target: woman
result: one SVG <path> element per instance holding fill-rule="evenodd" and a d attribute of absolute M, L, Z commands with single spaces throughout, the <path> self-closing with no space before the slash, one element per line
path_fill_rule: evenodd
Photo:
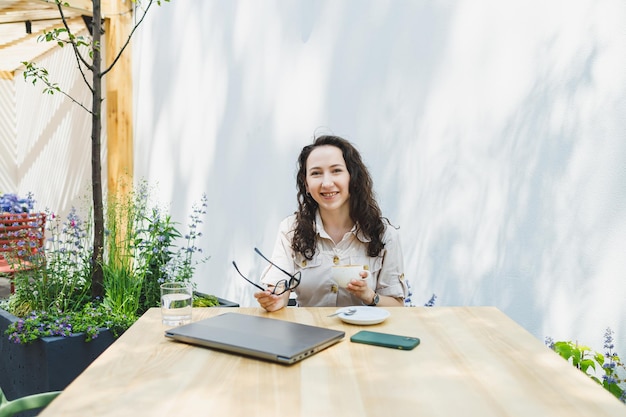
<path fill-rule="evenodd" d="M 407 287 L 404 280 L 403 261 L 398 233 L 383 216 L 374 197 L 372 179 L 357 150 L 348 141 L 336 136 L 320 136 L 314 143 L 303 148 L 298 160 L 297 186 L 298 211 L 281 223 L 276 244 L 272 256 L 272 262 L 280 268 L 270 266 L 265 272 L 261 280 L 270 287 L 254 295 L 260 305 L 268 311 L 275 311 L 287 306 L 291 290 L 296 293 L 298 304 L 304 306 L 339 306 L 360 305 L 383 306 L 402 306 L 407 293 Z M 339 288 L 332 278 L 332 265 L 349 265 L 365 265 L 361 275 L 362 279 L 353 279 L 346 288 Z M 299 281 L 289 280 L 298 286 L 279 295 L 272 293 L 277 283 L 286 278 L 285 272 L 298 277 Z"/>

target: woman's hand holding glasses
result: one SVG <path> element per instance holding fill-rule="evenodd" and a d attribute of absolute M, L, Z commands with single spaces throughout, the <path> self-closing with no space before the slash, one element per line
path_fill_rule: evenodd
<path fill-rule="evenodd" d="M 301 272 L 299 271 L 292 275 L 272 262 L 261 253 L 259 249 L 255 248 L 255 252 L 272 265 L 289 277 L 289 279 L 284 279 L 277 282 L 275 286 L 270 286 L 266 289 L 257 284 L 246 277 L 240 272 L 235 262 L 233 261 L 233 265 L 240 276 L 253 285 L 262 291 L 254 294 L 254 296 L 262 307 L 268 311 L 275 311 L 287 306 L 289 298 L 290 291 L 295 289 L 300 283 Z"/>
<path fill-rule="evenodd" d="M 266 311 L 271 312 L 279 310 L 287 306 L 289 298 L 289 292 L 286 292 L 280 295 L 278 295 L 271 293 L 270 289 L 262 292 L 257 292 L 253 295 L 257 300 L 260 306 L 264 308 Z"/>

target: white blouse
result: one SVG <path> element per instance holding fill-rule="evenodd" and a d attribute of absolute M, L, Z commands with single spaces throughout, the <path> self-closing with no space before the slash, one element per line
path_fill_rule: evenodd
<path fill-rule="evenodd" d="M 383 238 L 384 248 L 377 257 L 368 257 L 367 252 L 368 239 L 356 230 L 356 226 L 349 232 L 345 234 L 340 242 L 335 244 L 323 227 L 319 212 L 316 216 L 316 228 L 318 235 L 315 254 L 312 260 L 308 260 L 299 253 L 294 253 L 291 247 L 291 240 L 294 233 L 295 215 L 289 216 L 281 222 L 275 246 L 271 258 L 272 262 L 291 274 L 301 271 L 301 282 L 295 290 L 298 306 L 335 306 L 339 307 L 362 304 L 361 300 L 336 284 L 331 275 L 332 265 L 366 265 L 369 273 L 366 279 L 368 286 L 381 296 L 404 298 L 408 297 L 408 290 L 404 277 L 404 263 L 397 230 L 387 225 Z M 261 281 L 267 285 L 275 285 L 278 281 L 289 278 L 284 273 L 270 265 L 262 274 Z"/>

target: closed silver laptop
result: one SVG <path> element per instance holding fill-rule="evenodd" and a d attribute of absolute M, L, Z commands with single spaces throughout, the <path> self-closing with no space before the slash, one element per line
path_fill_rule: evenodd
<path fill-rule="evenodd" d="M 174 328 L 166 331 L 165 336 L 181 342 L 187 343 L 253 357 L 283 364 L 293 364 L 314 354 L 338 342 L 345 336 L 345 332 L 325 328 L 269 318 L 236 313 L 225 313 L 220 315 Z"/>

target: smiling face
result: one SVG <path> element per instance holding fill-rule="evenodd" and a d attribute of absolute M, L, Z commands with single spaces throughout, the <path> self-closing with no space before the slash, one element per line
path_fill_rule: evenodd
<path fill-rule="evenodd" d="M 321 213 L 328 212 L 335 212 L 344 211 L 349 216 L 349 206 L 348 202 L 350 197 L 349 189 L 350 177 L 341 149 L 330 145 L 325 145 L 314 148 L 306 160 L 306 190 L 318 204 Z"/>

